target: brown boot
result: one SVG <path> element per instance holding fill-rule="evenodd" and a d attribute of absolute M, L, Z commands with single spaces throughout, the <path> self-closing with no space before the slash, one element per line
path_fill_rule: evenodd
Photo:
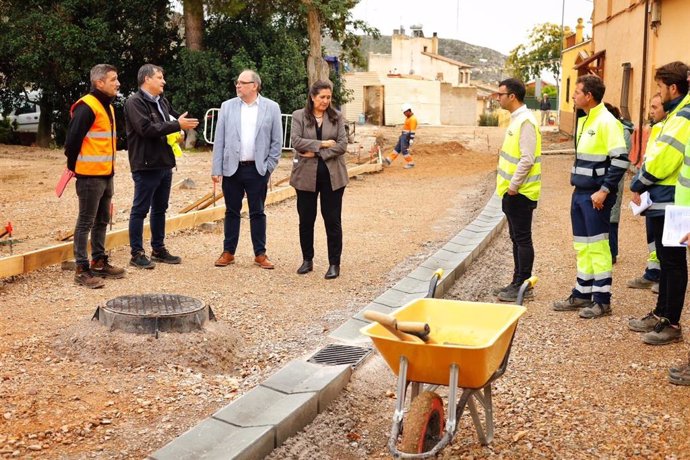
<path fill-rule="evenodd" d="M 86 287 L 92 289 L 96 289 L 104 287 L 105 284 L 102 279 L 94 276 L 91 271 L 87 267 L 86 269 L 80 266 L 77 266 L 75 275 L 74 279 L 75 283 Z"/>
<path fill-rule="evenodd" d="M 223 252 L 220 257 L 216 260 L 214 265 L 217 267 L 224 267 L 226 266 L 234 263 L 234 255 L 232 254 L 228 251 L 223 251 Z"/>
<path fill-rule="evenodd" d="M 262 254 L 255 257 L 255 264 L 259 266 L 264 269 L 274 269 L 274 264 L 270 261 L 266 255 L 267 254 Z"/>
<path fill-rule="evenodd" d="M 119 267 L 115 267 L 109 264 L 107 256 L 91 262 L 91 273 L 95 276 L 97 276 L 102 278 L 119 279 L 124 277 L 126 273 L 124 269 Z"/>

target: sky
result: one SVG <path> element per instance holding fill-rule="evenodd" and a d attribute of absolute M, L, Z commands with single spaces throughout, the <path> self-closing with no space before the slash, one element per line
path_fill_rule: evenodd
<path fill-rule="evenodd" d="M 426 37 L 437 31 L 439 38 L 458 39 L 471 44 L 491 48 L 506 55 L 520 43 L 526 42 L 529 32 L 535 25 L 546 22 L 561 24 L 564 11 L 564 24 L 569 26 L 574 30 L 578 17 L 583 17 L 586 26 L 585 35 L 591 35 L 591 26 L 592 0 L 360 0 L 359 4 L 352 10 L 353 18 L 364 20 L 378 29 L 384 35 L 390 35 L 402 25 L 409 34 L 410 25 L 421 24 Z"/>

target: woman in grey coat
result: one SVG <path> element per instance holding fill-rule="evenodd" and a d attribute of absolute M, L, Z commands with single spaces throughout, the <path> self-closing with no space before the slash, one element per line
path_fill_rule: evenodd
<path fill-rule="evenodd" d="M 310 88 L 305 109 L 296 110 L 293 114 L 291 132 L 292 146 L 295 152 L 290 183 L 297 191 L 297 209 L 299 216 L 299 231 L 303 262 L 296 272 L 303 275 L 313 270 L 314 244 L 314 227 L 317 211 L 317 199 L 320 195 L 321 212 L 326 230 L 329 266 L 324 278 L 331 279 L 339 277 L 342 246 L 342 231 L 341 216 L 343 195 L 348 178 L 344 155 L 347 147 L 347 138 L 342 115 L 331 106 L 332 85 L 325 81 L 316 81 Z"/>

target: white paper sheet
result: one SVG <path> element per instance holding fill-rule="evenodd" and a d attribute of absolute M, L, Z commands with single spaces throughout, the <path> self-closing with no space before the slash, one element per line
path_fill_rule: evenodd
<path fill-rule="evenodd" d="M 665 208 L 665 216 L 664 229 L 662 239 L 662 245 L 669 247 L 678 247 L 687 246 L 687 244 L 681 244 L 680 241 L 687 233 L 690 233 L 690 207 L 671 205 Z"/>
<path fill-rule="evenodd" d="M 643 192 L 640 196 L 641 204 L 637 205 L 631 201 L 630 206 L 634 215 L 639 215 L 653 204 L 650 197 L 649 192 Z"/>

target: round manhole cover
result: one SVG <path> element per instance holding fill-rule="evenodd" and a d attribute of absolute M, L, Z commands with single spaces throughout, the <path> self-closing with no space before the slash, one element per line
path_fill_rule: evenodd
<path fill-rule="evenodd" d="M 94 318 L 111 329 L 118 329 L 128 332 L 138 333 L 179 332 L 187 332 L 203 329 L 204 324 L 210 319 L 216 320 L 212 310 L 200 300 L 190 297 L 172 294 L 143 294 L 121 296 L 107 301 L 105 306 L 97 308 Z"/>
<path fill-rule="evenodd" d="M 158 317 L 184 315 L 196 312 L 203 309 L 205 305 L 201 300 L 190 297 L 180 295 L 162 294 L 146 294 L 142 295 L 130 295 L 117 297 L 106 302 L 105 309 L 119 314 L 146 317 Z"/>

